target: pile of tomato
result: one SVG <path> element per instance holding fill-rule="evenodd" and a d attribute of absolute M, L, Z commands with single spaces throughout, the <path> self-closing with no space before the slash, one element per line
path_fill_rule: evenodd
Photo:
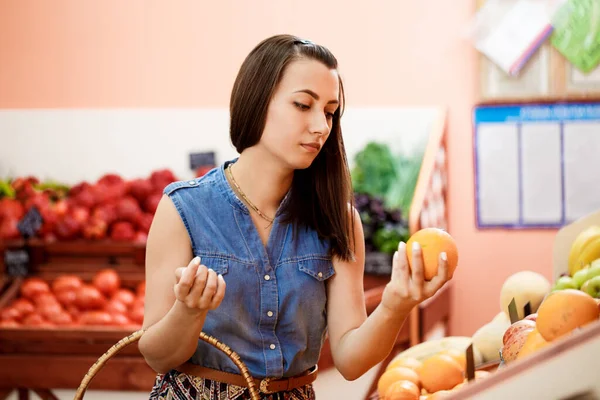
<path fill-rule="evenodd" d="M 6 328 L 13 327 L 37 327 L 108 326 L 130 327 L 137 330 L 141 325 L 143 320 L 145 293 L 145 281 L 140 282 L 133 288 L 123 287 L 120 276 L 114 269 L 104 269 L 97 272 L 90 282 L 86 282 L 76 275 L 72 274 L 64 274 L 51 281 L 47 281 L 36 277 L 26 278 L 21 285 L 19 295 L 9 304 L 0 310 L 0 327 Z"/>

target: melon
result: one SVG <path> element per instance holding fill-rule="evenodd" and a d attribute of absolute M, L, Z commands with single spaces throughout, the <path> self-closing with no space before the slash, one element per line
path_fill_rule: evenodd
<path fill-rule="evenodd" d="M 524 319 L 524 306 L 529 302 L 531 306 L 531 313 L 535 313 L 544 299 L 551 291 L 551 283 L 541 274 L 531 271 L 520 271 L 508 277 L 505 281 L 501 289 L 500 296 L 500 302 L 501 310 L 509 316 L 508 306 L 514 297 L 519 319 Z"/>
<path fill-rule="evenodd" d="M 473 345 L 480 353 L 484 362 L 495 361 L 500 359 L 499 351 L 503 346 L 503 338 L 504 334 L 511 324 L 509 319 L 505 316 L 496 315 L 494 319 L 481 327 L 473 334 L 472 339 Z"/>

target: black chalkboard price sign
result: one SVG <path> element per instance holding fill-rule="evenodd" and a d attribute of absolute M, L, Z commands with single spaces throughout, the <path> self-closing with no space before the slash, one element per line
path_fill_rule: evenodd
<path fill-rule="evenodd" d="M 6 272 L 6 276 L 13 277 L 27 276 L 29 272 L 30 258 L 29 252 L 27 246 L 22 247 L 24 248 L 12 249 L 6 249 L 4 252 L 4 260 Z"/>

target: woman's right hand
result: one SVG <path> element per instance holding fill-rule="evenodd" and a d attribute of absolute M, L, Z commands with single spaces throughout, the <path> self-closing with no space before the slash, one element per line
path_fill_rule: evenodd
<path fill-rule="evenodd" d="M 222 275 L 217 275 L 215 271 L 200 264 L 200 257 L 196 257 L 184 268 L 177 268 L 175 272 L 177 282 L 174 287 L 174 290 L 177 301 L 181 302 L 191 311 L 201 313 L 216 309 L 220 304 L 224 297 L 226 285 Z"/>

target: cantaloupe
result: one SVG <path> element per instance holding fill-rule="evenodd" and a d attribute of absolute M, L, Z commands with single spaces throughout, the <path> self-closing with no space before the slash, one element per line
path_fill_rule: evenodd
<path fill-rule="evenodd" d="M 500 296 L 500 306 L 502 311 L 509 315 L 508 306 L 514 297 L 519 319 L 524 319 L 524 306 L 529 302 L 531 306 L 531 312 L 535 313 L 544 299 L 551 290 L 551 283 L 541 274 L 531 271 L 520 271 L 508 277 L 505 281 L 501 289 Z"/>

